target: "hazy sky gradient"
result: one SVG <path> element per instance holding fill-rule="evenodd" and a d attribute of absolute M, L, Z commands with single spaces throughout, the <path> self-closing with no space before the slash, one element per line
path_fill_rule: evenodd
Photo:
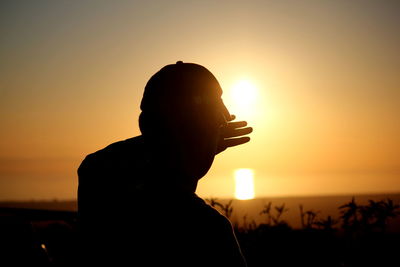
<path fill-rule="evenodd" d="M 239 119 L 248 119 L 254 128 L 251 144 L 225 152 L 217 157 L 213 168 L 200 184 L 198 193 L 203 196 L 233 197 L 233 171 L 237 168 L 252 168 L 256 171 L 256 195 L 298 195 L 400 191 L 400 15 L 400 1 L 164 1 L 0 1 L 0 199 L 23 198 L 75 198 L 77 182 L 76 170 L 84 156 L 113 142 L 139 134 L 137 121 L 143 88 L 150 76 L 163 66 L 180 60 L 199 63 L 209 68 L 219 80 L 227 97 L 231 87 L 242 78 L 247 78 L 259 88 L 259 98 L 253 110 L 256 115 L 246 118 L 235 112 Z"/>

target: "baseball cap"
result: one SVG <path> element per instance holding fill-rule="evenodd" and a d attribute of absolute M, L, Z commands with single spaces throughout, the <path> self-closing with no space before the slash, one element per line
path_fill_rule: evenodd
<path fill-rule="evenodd" d="M 140 107 L 142 111 L 154 112 L 160 110 L 160 107 L 168 107 L 168 105 L 177 105 L 183 101 L 194 105 L 199 104 L 210 99 L 217 100 L 218 108 L 228 121 L 231 116 L 229 112 L 221 99 L 222 89 L 216 77 L 205 67 L 194 63 L 186 63 L 179 61 L 174 64 L 166 65 L 152 76 L 146 84 Z"/>

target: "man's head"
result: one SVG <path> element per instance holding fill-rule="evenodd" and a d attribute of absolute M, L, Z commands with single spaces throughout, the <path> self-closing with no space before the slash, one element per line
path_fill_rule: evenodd
<path fill-rule="evenodd" d="M 211 166 L 216 152 L 220 128 L 230 116 L 221 99 L 222 90 L 217 80 L 211 72 L 202 66 L 190 63 L 177 62 L 176 64 L 167 65 L 150 78 L 146 86 L 141 104 L 142 112 L 139 119 L 140 128 L 144 137 L 153 147 L 152 152 L 158 154 L 153 156 L 164 163 L 171 170 L 182 176 L 198 179 L 205 175 Z"/>

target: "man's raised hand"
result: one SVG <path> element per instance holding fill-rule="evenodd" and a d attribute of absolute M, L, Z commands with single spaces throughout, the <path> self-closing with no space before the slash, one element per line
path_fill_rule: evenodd
<path fill-rule="evenodd" d="M 227 149 L 228 147 L 232 147 L 240 145 L 246 143 L 250 141 L 250 137 L 244 135 L 250 134 L 253 130 L 252 127 L 246 127 L 248 122 L 244 121 L 239 121 L 233 122 L 235 116 L 231 114 L 231 117 L 225 125 L 221 126 L 220 133 L 220 138 L 217 147 L 216 155 L 223 151 Z"/>

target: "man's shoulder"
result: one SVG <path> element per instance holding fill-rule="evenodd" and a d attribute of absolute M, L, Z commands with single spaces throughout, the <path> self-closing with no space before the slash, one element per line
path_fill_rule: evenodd
<path fill-rule="evenodd" d="M 124 153 L 128 153 L 131 152 L 135 150 L 142 150 L 144 142 L 143 141 L 143 137 L 141 136 L 137 136 L 128 139 L 115 142 L 107 146 L 106 147 L 91 154 L 89 155 L 98 156 L 105 156 Z"/>
<path fill-rule="evenodd" d="M 82 162 L 79 167 L 78 171 L 85 169 L 94 164 L 97 166 L 120 160 L 126 158 L 132 158 L 141 157 L 143 153 L 144 149 L 144 144 L 142 135 L 127 139 L 115 142 L 97 151 L 87 155 Z"/>

